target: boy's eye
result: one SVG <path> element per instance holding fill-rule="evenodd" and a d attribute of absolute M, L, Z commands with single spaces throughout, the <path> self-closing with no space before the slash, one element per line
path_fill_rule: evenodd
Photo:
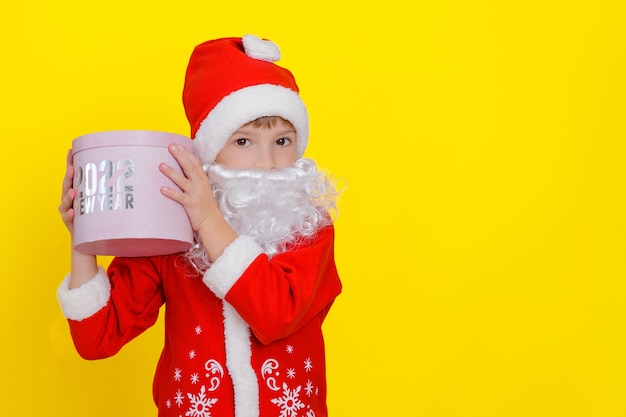
<path fill-rule="evenodd" d="M 245 146 L 249 143 L 248 139 L 242 138 L 240 138 L 235 140 L 235 144 L 239 146 Z"/>
<path fill-rule="evenodd" d="M 291 143 L 291 140 L 288 138 L 281 138 L 276 141 L 277 146 L 278 145 L 281 146 L 285 146 Z"/>

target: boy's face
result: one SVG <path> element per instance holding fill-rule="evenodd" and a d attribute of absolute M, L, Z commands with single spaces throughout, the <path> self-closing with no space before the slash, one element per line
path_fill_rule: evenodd
<path fill-rule="evenodd" d="M 245 125 L 239 128 L 228 140 L 216 157 L 216 163 L 235 169 L 271 169 L 292 167 L 296 160 L 296 130 L 289 124 L 279 119 L 274 126 L 262 127 L 256 127 L 252 125 Z"/>

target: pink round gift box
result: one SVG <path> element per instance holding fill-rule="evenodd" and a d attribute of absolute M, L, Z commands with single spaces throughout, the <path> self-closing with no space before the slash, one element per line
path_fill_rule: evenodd
<path fill-rule="evenodd" d="M 181 172 L 180 167 L 167 148 L 171 144 L 175 143 L 191 149 L 191 139 L 184 136 L 170 133 L 139 130 L 121 130 L 117 131 L 100 132 L 77 137 L 72 144 L 73 160 L 75 169 L 74 188 L 77 192 L 74 202 L 75 211 L 73 241 L 74 249 L 87 254 L 131 257 L 142 256 L 164 255 L 186 251 L 193 243 L 193 232 L 186 213 L 182 205 L 162 195 L 159 189 L 163 186 L 177 188 L 175 184 L 159 171 L 159 164 L 164 162 Z"/>

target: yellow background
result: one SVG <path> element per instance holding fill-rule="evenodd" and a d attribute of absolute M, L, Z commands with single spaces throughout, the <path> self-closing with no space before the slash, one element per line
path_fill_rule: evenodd
<path fill-rule="evenodd" d="M 151 400 L 151 380 L 162 340 L 161 323 L 123 349 L 116 358 L 88 363 L 75 354 L 55 297 L 56 287 L 68 269 L 69 240 L 56 211 L 66 150 L 76 135 L 108 129 L 148 129 L 189 133 L 180 98 L 185 67 L 193 46 L 209 38 L 253 33 L 277 41 L 283 52 L 282 64 L 295 72 L 312 119 L 312 138 L 307 154 L 347 183 L 337 224 L 337 258 L 345 289 L 326 322 L 330 412 L 335 417 L 392 416 L 462 417 L 517 416 L 626 416 L 625 197 L 626 17 L 620 1 L 471 1 L 301 2 L 119 1 L 36 1 L 5 4 L 0 12 L 2 152 L 2 289 L 0 293 L 0 408 L 5 416 L 156 416 Z"/>

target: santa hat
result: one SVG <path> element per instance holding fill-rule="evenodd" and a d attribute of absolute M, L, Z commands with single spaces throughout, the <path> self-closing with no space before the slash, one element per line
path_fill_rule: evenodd
<path fill-rule="evenodd" d="M 287 69 L 274 64 L 280 57 L 280 50 L 276 44 L 268 40 L 263 40 L 253 35 L 247 35 L 242 38 L 227 38 L 212 40 L 198 45 L 193 51 L 187 68 L 183 93 L 183 103 L 191 128 L 191 136 L 194 140 L 194 149 L 204 164 L 214 162 L 217 155 L 231 135 L 244 124 L 264 116 L 279 116 L 291 123 L 296 131 L 296 153 L 301 158 L 307 145 L 309 131 L 308 114 L 305 106 L 298 94 L 299 90 L 292 73 Z"/>

